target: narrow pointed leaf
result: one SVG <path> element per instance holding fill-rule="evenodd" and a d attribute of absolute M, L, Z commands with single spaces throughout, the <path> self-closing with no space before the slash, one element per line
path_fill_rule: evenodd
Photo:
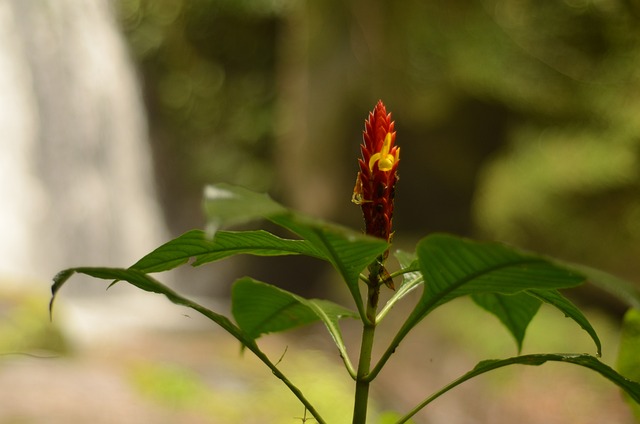
<path fill-rule="evenodd" d="M 555 307 L 565 314 L 565 316 L 576 322 L 582 329 L 586 331 L 595 343 L 597 350 L 597 357 L 601 356 L 602 352 L 601 342 L 596 332 L 588 320 L 580 310 L 570 301 L 556 290 L 529 290 L 526 292 L 539 299 Z"/>
<path fill-rule="evenodd" d="M 141 271 L 133 269 L 89 267 L 81 267 L 65 270 L 57 274 L 52 285 L 52 296 L 50 304 L 50 310 L 59 291 L 69 278 L 76 273 L 83 274 L 96 278 L 113 281 L 114 280 L 125 281 L 145 291 L 161 294 L 168 298 L 172 302 L 178 305 L 186 306 L 199 312 L 223 328 L 243 343 L 248 344 L 252 344 L 252 339 L 245 334 L 227 318 L 208 309 L 192 301 L 181 296 L 174 291 L 148 275 Z"/>
<path fill-rule="evenodd" d="M 422 409 L 442 395 L 461 384 L 484 373 L 507 366 L 520 364 L 521 365 L 540 366 L 547 362 L 561 362 L 568 363 L 584 367 L 592 370 L 598 373 L 619 387 L 635 402 L 640 403 L 640 383 L 631 380 L 623 376 L 607 365 L 603 363 L 593 356 L 585 354 L 532 354 L 502 359 L 481 361 L 470 371 L 435 393 L 427 398 L 413 409 L 401 419 L 396 422 L 399 424 L 404 423 Z"/>
<path fill-rule="evenodd" d="M 194 259 L 192 265 L 197 266 L 239 254 L 248 254 L 260 256 L 305 255 L 317 257 L 323 256 L 305 240 L 299 240 L 283 239 L 263 230 L 251 231 L 217 231 L 212 239 L 206 236 L 205 232 L 200 230 L 192 230 L 166 243 L 136 262 L 131 268 L 149 273 L 169 270 L 186 263 L 192 258 Z"/>
<path fill-rule="evenodd" d="M 497 317 L 513 336 L 517 344 L 518 352 L 521 352 L 526 330 L 529 324 L 538 311 L 541 305 L 541 301 L 524 292 L 510 295 L 505 295 L 498 293 L 479 293 L 471 295 L 474 302 Z"/>
<path fill-rule="evenodd" d="M 324 323 L 340 352 L 350 372 L 356 374 L 349 360 L 340 328 L 338 322 L 340 318 L 358 318 L 357 313 L 327 300 L 307 299 L 269 284 L 246 277 L 235 281 L 232 290 L 232 313 L 239 326 L 251 337 L 255 339 L 264 334 L 288 330 L 320 320 Z"/>

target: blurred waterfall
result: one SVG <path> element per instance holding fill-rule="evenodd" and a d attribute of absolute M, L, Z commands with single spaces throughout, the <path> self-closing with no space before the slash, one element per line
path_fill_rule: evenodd
<path fill-rule="evenodd" d="M 133 67 L 118 29 L 108 0 L 0 0 L 0 157 L 0 284 L 31 279 L 48 281 L 58 271 L 64 268 L 83 265 L 127 266 L 168 238 L 154 192 L 151 157 L 142 102 Z M 104 292 L 104 286 L 92 284 L 71 290 L 86 292 L 92 288 Z"/>

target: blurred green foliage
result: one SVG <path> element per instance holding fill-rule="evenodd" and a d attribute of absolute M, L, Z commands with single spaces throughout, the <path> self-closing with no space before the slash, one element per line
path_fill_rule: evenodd
<path fill-rule="evenodd" d="M 182 200 L 200 196 L 202 186 L 207 182 L 224 180 L 260 189 L 267 189 L 272 181 L 273 107 L 276 94 L 274 83 L 275 30 L 277 21 L 278 2 L 261 2 L 262 7 L 250 7 L 248 2 L 204 0 L 151 1 L 147 0 L 123 0 L 118 3 L 118 16 L 140 69 L 150 118 L 150 125 L 162 194 L 170 212 L 178 220 L 192 216 L 182 207 L 170 207 L 172 203 L 180 204 Z"/>
<path fill-rule="evenodd" d="M 317 211 L 341 222 L 359 226 L 359 212 L 348 204 L 364 114 L 381 97 L 397 119 L 398 141 L 403 153 L 395 221 L 399 238 L 412 232 L 447 231 L 498 239 L 630 275 L 640 272 L 640 181 L 638 173 L 640 138 L 640 3 L 636 0 L 570 0 L 547 2 L 520 0 L 431 1 L 329 0 L 321 2 L 286 0 L 199 0 L 185 1 L 119 0 L 119 17 L 140 69 L 148 108 L 159 180 L 170 223 L 182 230 L 198 225 L 200 189 L 207 182 L 228 181 L 258 190 L 299 191 L 288 204 Z"/>
<path fill-rule="evenodd" d="M 287 423 L 301 422 L 304 415 L 304 409 L 294 396 L 290 394 L 282 384 L 270 374 L 264 373 L 260 365 L 240 356 L 220 359 L 207 373 L 201 373 L 187 367 L 156 362 L 148 362 L 134 365 L 131 371 L 131 378 L 135 387 L 148 398 L 173 411 L 188 411 L 215 422 L 244 423 Z M 296 376 L 296 381 L 332 424 L 350 422 L 352 403 L 351 383 L 345 379 L 340 366 L 330 361 L 321 353 L 309 350 L 299 354 L 285 355 L 282 366 Z M 308 415 L 309 422 L 316 422 Z"/>
<path fill-rule="evenodd" d="M 66 354 L 70 353 L 71 349 L 67 340 L 59 327 L 50 321 L 46 310 L 47 298 L 38 293 L 21 290 L 14 290 L 5 287 L 0 293 L 0 355 L 37 355 Z"/>
<path fill-rule="evenodd" d="M 635 381 L 640 381 L 640 355 L 637 354 L 640 352 L 640 310 L 636 309 L 630 309 L 625 315 L 623 325 L 619 353 L 617 361 L 617 367 L 620 373 Z M 640 422 L 640 404 L 634 402 L 630 399 L 627 399 L 635 415 L 636 419 Z"/>

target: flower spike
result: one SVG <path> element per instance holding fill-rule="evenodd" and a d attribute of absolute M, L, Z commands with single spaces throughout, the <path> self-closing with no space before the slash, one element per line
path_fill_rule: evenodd
<path fill-rule="evenodd" d="M 397 169 L 399 163 L 400 148 L 395 145 L 396 133 L 394 129 L 394 124 L 381 99 L 365 121 L 365 127 L 361 149 L 362 157 L 359 161 L 359 168 L 352 198 L 352 202 L 361 206 L 364 218 L 366 234 L 381 238 L 390 242 L 393 236 L 392 223 L 394 205 L 395 187 L 398 180 Z M 393 282 L 383 274 L 388 275 L 384 267 L 384 262 L 388 255 L 388 251 L 378 259 L 378 273 L 387 285 L 393 288 Z"/>

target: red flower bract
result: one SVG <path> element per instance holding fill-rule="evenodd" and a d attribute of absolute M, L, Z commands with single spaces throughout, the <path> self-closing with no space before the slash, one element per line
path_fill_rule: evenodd
<path fill-rule="evenodd" d="M 381 99 L 365 121 L 365 129 L 363 133 L 363 142 L 361 146 L 362 157 L 359 161 L 359 171 L 357 176 L 352 201 L 362 207 L 365 224 L 365 233 L 391 242 L 392 234 L 392 222 L 394 206 L 395 185 L 398 180 L 397 171 L 400 149 L 395 144 L 396 133 L 394 129 L 394 124 Z"/>

